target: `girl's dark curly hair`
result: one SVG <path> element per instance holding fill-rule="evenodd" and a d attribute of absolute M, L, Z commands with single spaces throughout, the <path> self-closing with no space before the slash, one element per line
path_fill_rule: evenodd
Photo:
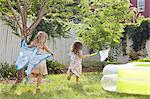
<path fill-rule="evenodd" d="M 80 55 L 80 51 L 81 51 L 83 47 L 82 43 L 78 42 L 75 42 L 72 47 L 72 52 L 77 55 Z"/>

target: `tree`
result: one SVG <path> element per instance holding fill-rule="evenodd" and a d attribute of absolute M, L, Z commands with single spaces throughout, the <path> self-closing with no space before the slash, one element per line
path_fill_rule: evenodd
<path fill-rule="evenodd" d="M 46 8 L 48 5 L 48 0 L 33 0 L 35 1 L 29 0 L 2 0 L 1 3 L 2 8 L 0 9 L 2 9 L 2 13 L 5 17 L 6 20 L 11 20 L 19 27 L 21 35 L 23 36 L 27 36 L 30 35 L 39 23 L 42 18 L 46 12 Z M 31 25 L 29 27 L 27 24 L 28 19 L 29 15 L 31 15 L 32 14 L 34 18 L 35 16 L 35 19 Z M 35 9 L 35 5 L 38 5 L 39 8 Z M 37 1 L 41 1 L 40 3 Z"/>
<path fill-rule="evenodd" d="M 81 12 L 80 10 L 81 22 L 78 24 L 73 25 L 75 24 L 70 23 L 70 26 L 74 26 L 74 27 L 78 33 L 78 35 L 83 42 L 83 43 L 88 45 L 91 48 L 98 50 L 102 49 L 106 44 L 110 46 L 114 46 L 119 43 L 120 43 L 120 38 L 124 35 L 122 35 L 124 24 L 125 23 L 130 22 L 130 18 L 131 18 L 133 14 L 131 10 L 130 12 L 129 6 L 130 6 L 129 0 L 81 0 L 80 4 Z"/>
<path fill-rule="evenodd" d="M 14 30 L 15 30 L 15 34 L 23 36 L 27 37 L 27 36 L 32 34 L 33 33 L 35 29 L 41 21 L 42 19 L 44 20 L 49 19 L 55 21 L 62 26 L 66 26 L 66 22 L 75 14 L 72 10 L 74 10 L 75 6 L 79 5 L 77 4 L 75 0 L 1 0 L 0 3 L 1 8 L 0 9 L 1 15 L 3 20 Z M 28 24 L 29 22 L 30 19 L 31 24 Z M 73 7 L 69 5 L 74 5 Z M 18 33 L 19 31 L 19 34 Z"/>

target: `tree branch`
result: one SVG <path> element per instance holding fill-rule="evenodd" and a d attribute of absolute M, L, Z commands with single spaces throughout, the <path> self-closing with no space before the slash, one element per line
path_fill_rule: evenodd
<path fill-rule="evenodd" d="M 27 2 L 24 0 L 23 2 L 24 6 L 23 4 L 23 9 L 21 19 L 22 17 L 22 23 L 24 36 L 28 37 L 27 36 L 27 10 L 28 12 Z"/>
<path fill-rule="evenodd" d="M 23 14 L 20 12 L 22 12 L 21 5 L 20 6 L 20 1 L 18 0 L 16 0 L 17 4 L 20 14 Z M 21 15 L 21 16 L 22 16 L 23 15 Z"/>
<path fill-rule="evenodd" d="M 22 34 L 23 33 L 22 28 L 18 20 L 17 19 L 15 12 L 15 11 L 11 5 L 10 0 L 6 0 L 10 9 L 13 16 L 16 21 L 18 26 L 19 26 L 21 33 Z"/>
<path fill-rule="evenodd" d="M 42 6 L 41 7 L 36 19 L 28 29 L 27 32 L 29 33 L 26 35 L 30 35 L 40 22 L 42 18 L 45 13 L 45 9 L 48 3 L 48 0 L 45 0 Z"/>
<path fill-rule="evenodd" d="M 22 26 L 22 38 L 26 37 L 25 36 L 24 32 L 24 28 L 23 23 L 24 25 L 23 17 L 23 13 L 20 2 L 19 0 L 16 0 L 19 11 L 19 12 L 21 16 Z"/>

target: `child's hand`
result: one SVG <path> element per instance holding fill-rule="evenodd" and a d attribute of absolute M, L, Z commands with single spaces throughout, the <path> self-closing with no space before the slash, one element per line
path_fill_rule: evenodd
<path fill-rule="evenodd" d="M 92 53 L 94 54 L 85 55 L 85 59 L 87 57 L 91 57 L 97 55 L 97 53 Z"/>
<path fill-rule="evenodd" d="M 53 52 L 51 52 L 50 50 L 47 52 L 53 56 L 54 55 Z"/>
<path fill-rule="evenodd" d="M 49 48 L 46 46 L 44 46 L 44 49 L 53 56 L 54 55 L 53 52 L 51 52 Z"/>
<path fill-rule="evenodd" d="M 96 53 L 94 53 L 89 56 L 94 56 L 98 54 Z"/>
<path fill-rule="evenodd" d="M 51 53 L 52 56 L 55 56 L 53 55 L 55 54 Z"/>

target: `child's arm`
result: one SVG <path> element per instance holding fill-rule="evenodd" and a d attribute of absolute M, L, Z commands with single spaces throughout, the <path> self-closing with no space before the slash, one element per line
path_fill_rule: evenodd
<path fill-rule="evenodd" d="M 51 51 L 50 50 L 45 44 L 44 48 L 47 52 L 52 54 L 53 56 L 53 52 Z"/>
<path fill-rule="evenodd" d="M 97 55 L 97 53 L 92 53 L 94 54 L 84 55 L 79 55 L 80 58 L 85 58 Z"/>

